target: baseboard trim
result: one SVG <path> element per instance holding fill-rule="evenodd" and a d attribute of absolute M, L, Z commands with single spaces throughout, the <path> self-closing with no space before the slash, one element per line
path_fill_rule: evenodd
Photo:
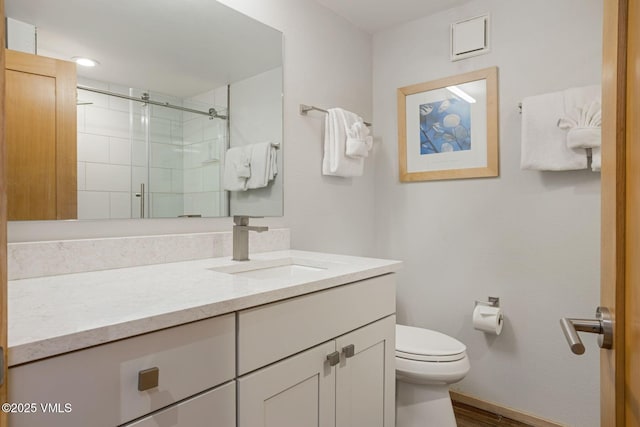
<path fill-rule="evenodd" d="M 556 423 L 533 415 L 486 401 L 458 392 L 450 391 L 450 395 L 452 400 L 486 411 L 496 414 L 536 427 L 566 427 L 565 425 Z"/>

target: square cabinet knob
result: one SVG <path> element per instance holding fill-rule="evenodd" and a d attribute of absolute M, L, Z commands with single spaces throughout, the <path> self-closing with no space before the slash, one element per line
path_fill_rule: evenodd
<path fill-rule="evenodd" d="M 157 387 L 159 382 L 159 367 L 154 367 L 146 370 L 139 371 L 138 376 L 138 391 L 145 391 Z"/>

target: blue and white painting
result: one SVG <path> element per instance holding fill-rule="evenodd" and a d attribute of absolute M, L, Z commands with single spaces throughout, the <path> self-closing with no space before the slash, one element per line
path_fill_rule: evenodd
<path fill-rule="evenodd" d="M 471 150 L 471 142 L 470 103 L 457 98 L 453 98 L 419 105 L 420 123 L 420 154 L 425 155 L 450 152 Z"/>

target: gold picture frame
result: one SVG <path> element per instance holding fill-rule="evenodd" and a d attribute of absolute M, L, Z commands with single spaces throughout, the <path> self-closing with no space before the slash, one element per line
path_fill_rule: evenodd
<path fill-rule="evenodd" d="M 495 177 L 499 175 L 498 153 L 498 67 L 491 67 L 472 72 L 399 88 L 397 92 L 398 110 L 398 138 L 399 172 L 401 182 L 488 177 Z"/>

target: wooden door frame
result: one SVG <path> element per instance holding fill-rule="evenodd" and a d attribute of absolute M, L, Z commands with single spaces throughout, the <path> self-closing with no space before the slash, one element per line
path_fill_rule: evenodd
<path fill-rule="evenodd" d="M 4 380 L 0 388 L 0 403 L 7 402 L 7 376 L 8 372 L 7 359 L 7 271 L 7 223 L 6 150 L 4 135 L 4 118 L 5 84 L 4 71 L 0 75 L 0 345 L 4 349 L 3 358 L 2 373 Z M 5 66 L 4 46 L 6 45 L 5 38 L 4 0 L 0 0 L 0 15 L 2 18 L 0 24 L 0 64 L 0 70 L 4 70 Z M 0 410 L 0 427 L 7 427 L 7 414 Z"/>
<path fill-rule="evenodd" d="M 601 297 L 601 305 L 611 308 L 614 319 L 614 349 L 602 351 L 600 371 L 601 387 L 601 426 L 640 426 L 640 353 L 637 340 L 640 333 L 640 265 L 637 261 L 640 251 L 640 164 L 640 45 L 640 0 L 604 0 L 603 55 L 602 158 Z"/>
<path fill-rule="evenodd" d="M 624 392 L 624 417 L 625 425 L 640 426 L 640 352 L 638 348 L 640 333 L 640 264 L 638 260 L 640 254 L 640 88 L 640 0 L 628 0 L 627 21 L 626 101 L 625 152 L 625 186 L 626 190 L 625 203 L 625 249 L 624 304 L 624 374 L 622 387 Z"/>

